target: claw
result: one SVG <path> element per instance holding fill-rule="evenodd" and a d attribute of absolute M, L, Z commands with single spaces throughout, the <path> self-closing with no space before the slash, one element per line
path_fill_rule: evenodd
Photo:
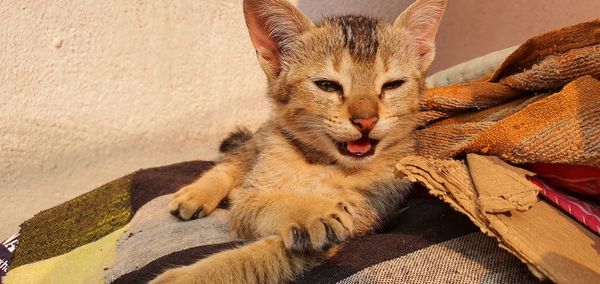
<path fill-rule="evenodd" d="M 170 214 L 175 217 L 180 218 L 179 215 L 179 206 L 178 208 L 170 211 Z"/>
<path fill-rule="evenodd" d="M 337 236 L 331 225 L 327 223 L 323 223 L 325 227 L 326 232 L 326 236 L 329 241 L 336 244 L 342 243 L 341 242 Z M 329 247 L 327 248 L 323 248 L 326 250 L 330 248 L 332 244 L 328 243 L 327 243 Z"/>
<path fill-rule="evenodd" d="M 169 211 L 171 212 L 169 213 L 178 219 L 182 221 L 186 221 L 180 214 L 180 208 L 178 207 L 177 209 Z"/>
<path fill-rule="evenodd" d="M 201 207 L 197 209 L 192 215 L 190 219 L 190 220 L 194 220 L 199 218 L 200 216 L 204 216 L 203 210 L 204 211 L 202 207 Z"/>
<path fill-rule="evenodd" d="M 310 246 L 309 241 L 310 243 L 310 237 L 308 231 L 303 227 L 297 228 L 299 227 L 294 226 L 293 228 L 292 226 L 292 235 L 293 239 L 292 246 L 292 250 L 297 251 L 304 252 L 309 250 Z"/>

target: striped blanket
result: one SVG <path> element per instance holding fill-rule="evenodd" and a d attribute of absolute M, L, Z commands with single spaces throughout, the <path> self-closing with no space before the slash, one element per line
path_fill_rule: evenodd
<path fill-rule="evenodd" d="M 114 181 L 57 207 L 42 212 L 22 225 L 19 242 L 5 283 L 145 283 L 165 269 L 173 266 L 189 264 L 207 255 L 242 244 L 245 240 L 232 240 L 227 233 L 227 209 L 218 209 L 208 217 L 188 222 L 181 222 L 169 215 L 165 208 L 171 193 L 186 184 L 211 167 L 213 163 L 196 161 L 142 170 Z M 451 209 L 448 205 L 417 190 L 397 219 L 375 234 L 351 240 L 334 258 L 304 275 L 297 283 L 446 283 L 450 282 L 473 283 L 477 282 L 496 283 L 532 283 L 537 281 L 517 258 L 498 248 L 496 241 L 483 235 L 466 217 Z"/>

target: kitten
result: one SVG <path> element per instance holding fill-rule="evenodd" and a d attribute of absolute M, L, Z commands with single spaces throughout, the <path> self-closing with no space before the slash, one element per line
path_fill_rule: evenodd
<path fill-rule="evenodd" d="M 414 142 L 411 133 L 415 127 L 420 93 L 424 85 L 424 75 L 434 57 L 434 39 L 446 4 L 446 0 L 417 0 L 391 24 L 360 16 L 334 17 L 316 25 L 286 0 L 245 0 L 243 4 L 246 22 L 260 65 L 268 78 L 268 95 L 273 105 L 273 116 L 254 134 L 244 130 L 232 134 L 220 147 L 224 155 L 219 163 L 195 182 L 179 190 L 169 205 L 171 213 L 184 220 L 194 219 L 211 213 L 225 197 L 231 200 L 230 229 L 238 238 L 258 240 L 245 246 L 215 254 L 192 265 L 166 271 L 152 283 L 278 283 L 291 281 L 335 252 L 338 245 L 351 237 L 371 232 L 394 215 L 410 188 L 409 182 L 394 177 L 393 169 L 397 160 L 413 153 Z"/>

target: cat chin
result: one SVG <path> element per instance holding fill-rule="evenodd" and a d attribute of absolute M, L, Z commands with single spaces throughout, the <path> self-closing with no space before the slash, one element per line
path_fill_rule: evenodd
<path fill-rule="evenodd" d="M 355 167 L 363 165 L 368 162 L 372 160 L 376 155 L 377 157 L 377 153 L 375 150 L 374 152 L 367 155 L 357 156 L 359 155 L 346 155 L 342 154 L 338 151 L 336 154 L 337 159 L 339 163 L 346 165 Z"/>
<path fill-rule="evenodd" d="M 352 169 L 356 169 L 360 168 L 364 166 L 374 159 L 375 155 L 368 156 L 364 156 L 360 158 L 353 157 L 337 154 L 337 158 L 338 164 L 344 168 Z"/>

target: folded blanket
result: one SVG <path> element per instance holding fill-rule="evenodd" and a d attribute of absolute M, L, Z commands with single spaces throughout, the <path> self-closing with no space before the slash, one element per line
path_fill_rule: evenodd
<path fill-rule="evenodd" d="M 546 162 L 600 166 L 600 88 L 600 19 L 533 37 L 514 51 L 498 69 L 485 80 L 430 89 L 426 90 L 422 105 L 423 111 L 422 123 L 424 127 L 417 132 L 419 144 L 418 148 L 420 155 L 438 158 L 451 158 L 466 153 L 476 153 L 498 156 L 507 161 L 518 163 Z"/>

